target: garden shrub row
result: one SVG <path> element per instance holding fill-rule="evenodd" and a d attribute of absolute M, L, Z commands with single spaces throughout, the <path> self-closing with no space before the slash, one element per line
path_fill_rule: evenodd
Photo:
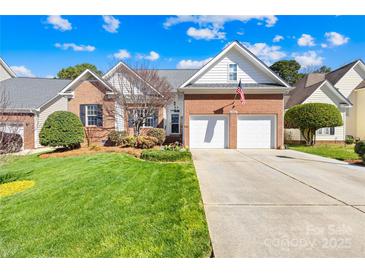
<path fill-rule="evenodd" d="M 358 141 L 355 146 L 354 149 L 357 154 L 361 157 L 364 163 L 365 163 L 365 140 L 361 141 Z"/>
<path fill-rule="evenodd" d="M 191 160 L 191 154 L 188 150 L 183 151 L 173 150 L 157 150 L 149 149 L 147 150 L 143 150 L 141 154 L 141 158 L 145 160 L 153 161 L 168 162 L 183 161 L 187 161 Z"/>

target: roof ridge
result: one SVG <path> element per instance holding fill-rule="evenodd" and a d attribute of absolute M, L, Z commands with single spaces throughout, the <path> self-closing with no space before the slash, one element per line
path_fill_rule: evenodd
<path fill-rule="evenodd" d="M 361 59 L 357 59 L 353 61 L 341 66 L 341 67 L 338 68 L 334 70 L 327 73 L 324 74 L 327 75 L 342 69 L 350 65 L 357 63 L 358 61 L 362 61 Z"/>

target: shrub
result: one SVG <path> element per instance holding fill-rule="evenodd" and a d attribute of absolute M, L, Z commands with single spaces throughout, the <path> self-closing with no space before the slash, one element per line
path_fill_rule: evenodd
<path fill-rule="evenodd" d="M 334 105 L 322 103 L 307 103 L 305 104 L 297 105 L 293 107 L 286 111 L 284 118 L 285 128 L 296 128 L 300 130 L 305 140 L 307 145 L 315 145 L 315 133 L 318 129 L 326 127 L 333 127 L 342 126 L 343 123 L 340 111 Z"/>
<path fill-rule="evenodd" d="M 14 133 L 8 133 L 0 131 L 0 154 L 19 152 L 22 148 L 23 143 L 23 139 L 20 134 Z"/>
<path fill-rule="evenodd" d="M 122 139 L 127 136 L 127 132 L 125 131 L 117 131 L 113 130 L 109 132 L 108 137 L 107 144 L 113 146 L 117 146 L 122 145 Z"/>
<path fill-rule="evenodd" d="M 134 147 L 136 142 L 136 137 L 134 136 L 126 136 L 121 139 L 121 144 L 119 144 L 123 147 Z"/>
<path fill-rule="evenodd" d="M 351 135 L 346 135 L 345 139 L 345 143 L 348 144 L 353 144 L 355 141 L 354 137 Z"/>
<path fill-rule="evenodd" d="M 355 153 L 356 153 L 361 157 L 363 157 L 365 154 L 365 140 L 361 141 L 358 141 L 355 146 L 354 149 Z"/>
<path fill-rule="evenodd" d="M 45 146 L 57 147 L 59 146 L 71 149 L 75 148 L 80 146 L 84 139 L 84 133 L 83 126 L 78 116 L 70 112 L 66 111 L 57 111 L 49 115 L 43 126 L 39 135 L 40 143 Z"/>
<path fill-rule="evenodd" d="M 32 173 L 32 171 L 15 171 L 11 172 L 0 172 L 0 184 L 3 184 L 9 182 L 16 181 L 28 176 L 28 175 Z"/>
<path fill-rule="evenodd" d="M 163 149 L 164 150 L 174 151 L 187 150 L 187 148 L 185 148 L 182 144 L 178 142 L 174 142 L 174 143 L 167 145 L 164 146 Z"/>
<path fill-rule="evenodd" d="M 363 164 L 365 164 L 365 153 L 362 157 Z"/>
<path fill-rule="evenodd" d="M 140 148 L 145 149 L 154 147 L 157 144 L 158 140 L 157 138 L 149 136 L 137 136 L 136 139 L 135 146 L 136 148 Z"/>
<path fill-rule="evenodd" d="M 165 130 L 161 128 L 150 128 L 146 133 L 147 136 L 153 137 L 157 138 L 158 141 L 157 144 L 162 145 L 165 141 L 166 137 Z"/>
<path fill-rule="evenodd" d="M 147 150 L 143 150 L 141 154 L 141 158 L 145 160 L 154 161 L 170 162 L 179 161 L 187 161 L 191 160 L 191 153 L 188 151 L 184 151 L 158 150 L 149 149 Z"/>

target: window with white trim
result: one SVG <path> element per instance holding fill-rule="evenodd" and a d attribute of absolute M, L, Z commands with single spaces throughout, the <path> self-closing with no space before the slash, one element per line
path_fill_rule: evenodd
<path fill-rule="evenodd" d="M 316 134 L 321 136 L 330 135 L 335 135 L 335 128 L 333 127 L 327 127 L 325 128 L 321 128 L 317 130 Z"/>
<path fill-rule="evenodd" d="M 229 64 L 228 67 L 228 80 L 231 81 L 237 81 L 237 64 Z"/>
<path fill-rule="evenodd" d="M 179 134 L 180 132 L 180 118 L 179 113 L 172 113 L 171 116 L 171 133 L 174 134 Z"/>
<path fill-rule="evenodd" d="M 103 124 L 102 110 L 102 106 L 98 104 L 91 104 L 89 105 L 80 105 L 80 117 L 82 122 L 84 126 L 96 126 L 101 127 Z"/>

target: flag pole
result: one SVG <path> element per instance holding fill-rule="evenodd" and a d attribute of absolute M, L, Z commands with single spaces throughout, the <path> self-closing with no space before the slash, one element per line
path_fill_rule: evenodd
<path fill-rule="evenodd" d="M 235 91 L 235 95 L 233 100 L 232 109 L 235 107 L 235 102 L 237 94 L 236 89 Z M 240 80 L 238 81 L 241 81 L 241 77 Z"/>

